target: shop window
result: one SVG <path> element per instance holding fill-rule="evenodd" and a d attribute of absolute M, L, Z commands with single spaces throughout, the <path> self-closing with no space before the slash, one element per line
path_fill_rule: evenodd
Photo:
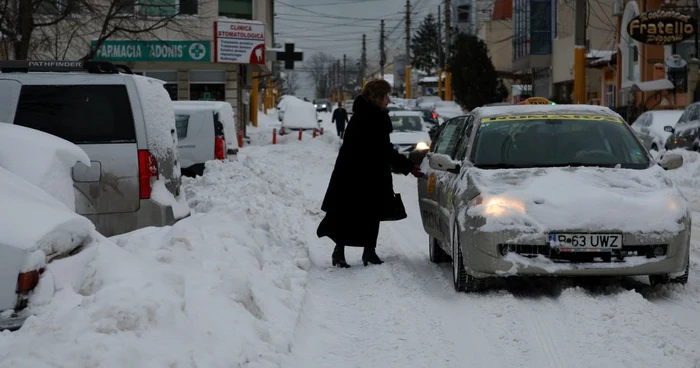
<path fill-rule="evenodd" d="M 253 20 L 253 0 L 218 0 L 219 10 L 219 16 L 224 16 L 229 18 Z"/>
<path fill-rule="evenodd" d="M 225 82 L 225 71 L 190 71 L 190 100 L 208 100 L 225 101 L 225 91 L 226 87 Z"/>

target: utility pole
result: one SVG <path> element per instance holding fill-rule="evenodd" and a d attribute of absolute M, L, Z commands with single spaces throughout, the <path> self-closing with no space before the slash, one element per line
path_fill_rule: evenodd
<path fill-rule="evenodd" d="M 411 4 L 410 0 L 406 0 L 406 17 L 405 21 L 406 25 L 405 46 L 406 50 L 405 51 L 405 83 L 404 81 L 405 89 L 405 98 L 410 99 L 412 95 L 411 90 L 412 89 L 411 82 L 411 51 L 410 47 L 411 35 Z"/>
<path fill-rule="evenodd" d="M 437 16 L 438 28 L 438 36 L 439 42 L 441 45 L 443 41 L 442 34 L 442 25 L 441 10 L 441 6 L 438 6 Z M 441 69 L 445 62 L 444 59 L 444 52 L 442 48 L 438 47 L 438 67 Z"/>
<path fill-rule="evenodd" d="M 340 100 L 344 101 L 346 98 L 347 75 L 347 57 L 345 53 L 343 56 L 343 74 L 342 81 L 343 79 L 342 94 L 342 99 Z"/>
<path fill-rule="evenodd" d="M 448 101 L 452 101 L 451 80 L 451 71 L 448 66 L 451 53 L 452 30 L 451 29 L 451 14 L 452 0 L 445 0 L 445 52 L 445 65 L 444 63 L 445 71 L 445 87 L 444 100 Z"/>
<path fill-rule="evenodd" d="M 380 47 L 380 61 L 379 61 L 381 73 L 381 77 L 383 80 L 384 76 L 384 68 L 386 63 L 385 44 L 385 21 L 381 19 L 380 28 L 380 41 L 379 39 Z"/>
<path fill-rule="evenodd" d="M 585 72 L 586 52 L 586 4 L 587 0 L 575 0 L 575 12 L 574 16 L 575 22 L 574 36 L 575 40 L 574 57 L 574 104 L 585 104 L 586 102 Z M 533 77 L 533 87 L 535 82 Z"/>
<path fill-rule="evenodd" d="M 441 11 L 441 7 L 442 6 L 438 5 L 437 17 L 438 27 L 438 37 L 440 46 L 438 48 L 438 65 L 437 69 L 438 91 L 437 96 L 444 100 L 443 86 L 442 79 L 443 68 L 445 64 L 443 41 L 443 35 Z"/>
<path fill-rule="evenodd" d="M 366 70 L 367 65 L 366 44 L 366 36 L 364 33 L 362 36 L 362 50 L 360 64 L 360 83 L 363 88 L 365 84 Z"/>

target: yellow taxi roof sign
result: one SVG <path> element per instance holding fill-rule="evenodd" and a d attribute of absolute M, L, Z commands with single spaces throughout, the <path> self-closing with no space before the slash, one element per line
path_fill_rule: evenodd
<path fill-rule="evenodd" d="M 519 103 L 519 104 L 532 105 L 551 105 L 552 103 L 551 101 L 545 98 L 541 97 L 531 97 Z"/>

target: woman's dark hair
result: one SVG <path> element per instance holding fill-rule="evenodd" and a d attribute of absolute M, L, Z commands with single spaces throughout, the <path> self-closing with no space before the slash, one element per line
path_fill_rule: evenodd
<path fill-rule="evenodd" d="M 385 80 L 381 79 L 378 79 L 367 82 L 365 86 L 362 91 L 362 96 L 364 97 L 373 104 L 377 106 L 381 106 L 382 100 L 391 92 L 392 88 L 390 84 Z"/>

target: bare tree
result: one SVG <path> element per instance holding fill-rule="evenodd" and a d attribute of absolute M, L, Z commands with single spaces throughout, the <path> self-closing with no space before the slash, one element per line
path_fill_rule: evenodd
<path fill-rule="evenodd" d="M 58 59 L 73 58 L 89 60 L 95 57 L 100 47 L 109 39 L 115 38 L 133 40 L 160 40 L 167 33 L 181 33 L 186 38 L 209 37 L 211 23 L 204 25 L 191 15 L 197 14 L 203 2 L 195 0 L 162 1 L 146 0 L 0 0 L 0 31 L 3 35 L 3 43 L 14 59 L 25 59 L 34 54 Z"/>
<path fill-rule="evenodd" d="M 331 88 L 331 75 L 330 70 L 336 59 L 330 55 L 322 52 L 314 53 L 304 65 L 311 75 L 311 81 L 315 89 L 316 95 L 322 97 L 328 96 Z"/>
<path fill-rule="evenodd" d="M 290 95 L 295 95 L 300 86 L 299 85 L 298 77 L 295 72 L 290 70 L 283 73 L 283 94 Z"/>

